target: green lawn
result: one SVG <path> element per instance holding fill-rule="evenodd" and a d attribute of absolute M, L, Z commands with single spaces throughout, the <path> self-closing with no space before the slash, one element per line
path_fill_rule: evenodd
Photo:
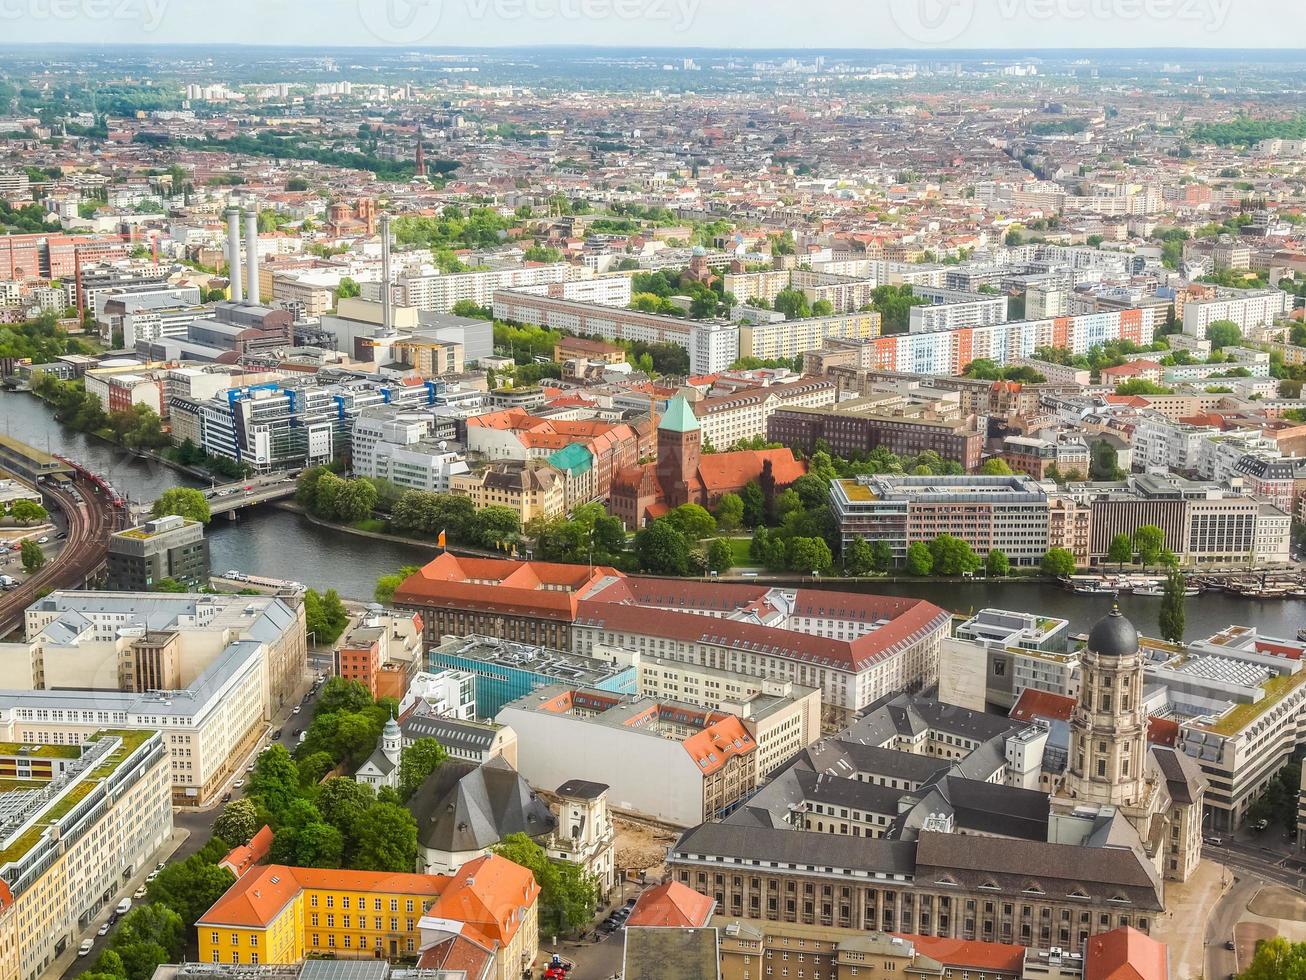
<path fill-rule="evenodd" d="M 752 538 L 731 538 L 726 541 L 730 545 L 734 567 L 746 567 L 753 564 L 749 551 Z"/>

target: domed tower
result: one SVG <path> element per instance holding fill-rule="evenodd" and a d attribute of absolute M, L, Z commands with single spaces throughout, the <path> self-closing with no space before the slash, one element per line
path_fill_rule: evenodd
<path fill-rule="evenodd" d="M 1075 801 L 1129 808 L 1144 805 L 1146 792 L 1147 720 L 1143 707 L 1144 663 L 1136 630 L 1115 603 L 1110 613 L 1093 627 L 1080 662 L 1082 683 L 1079 701 L 1071 720 L 1071 741 L 1065 790 Z"/>
<path fill-rule="evenodd" d="M 400 762 L 401 752 L 402 734 L 396 719 L 392 716 L 387 722 L 383 729 L 381 744 L 382 752 L 396 767 Z"/>

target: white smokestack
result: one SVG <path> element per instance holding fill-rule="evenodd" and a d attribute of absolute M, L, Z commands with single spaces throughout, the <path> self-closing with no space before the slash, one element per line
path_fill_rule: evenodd
<path fill-rule="evenodd" d="M 382 271 L 381 296 L 383 323 L 382 328 L 384 336 L 390 336 L 393 330 L 392 324 L 393 318 L 392 313 L 390 231 L 390 214 L 382 214 L 380 218 L 380 228 L 382 240 Z"/>
<path fill-rule="evenodd" d="M 249 302 L 255 304 L 260 303 L 260 295 L 258 261 L 258 216 L 257 211 L 248 211 L 245 216 L 246 234 L 246 251 L 247 293 Z"/>
<path fill-rule="evenodd" d="M 241 277 L 240 248 L 240 211 L 235 208 L 231 208 L 225 213 L 228 221 L 227 240 L 227 250 L 228 274 L 231 285 L 231 299 L 236 302 L 241 302 L 243 298 L 243 285 Z"/>

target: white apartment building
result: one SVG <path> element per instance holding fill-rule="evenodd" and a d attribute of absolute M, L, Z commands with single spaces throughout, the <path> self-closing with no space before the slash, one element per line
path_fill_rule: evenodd
<path fill-rule="evenodd" d="M 1290 296 L 1279 289 L 1239 290 L 1220 288 L 1215 298 L 1190 300 L 1183 305 L 1183 333 L 1191 337 L 1204 338 L 1211 323 L 1221 320 L 1231 320 L 1246 334 L 1255 328 L 1269 326 L 1290 310 Z"/>
<path fill-rule="evenodd" d="M 489 271 L 442 274 L 433 271 L 399 277 L 399 284 L 402 294 L 402 305 L 414 307 L 420 310 L 447 313 L 460 301 L 470 301 L 485 308 L 492 305 L 495 291 L 503 289 L 519 289 L 569 283 L 590 275 L 590 271 L 563 262 L 537 266 L 525 266 Z M 624 305 L 629 303 L 629 277 L 625 278 L 627 291 Z"/>
<path fill-rule="evenodd" d="M 59 955 L 74 944 L 82 930 L 110 900 L 116 900 L 125 881 L 150 863 L 174 831 L 164 736 L 154 732 L 113 730 L 101 725 L 80 747 L 46 745 L 30 738 L 12 760 L 18 767 L 32 770 L 29 786 L 0 793 L 7 821 L 0 835 L 0 873 L 12 898 L 0 913 L 0 973 L 15 980 L 38 980 Z M 55 760 L 54 770 L 36 776 L 38 760 Z"/>
<path fill-rule="evenodd" d="M 773 322 L 746 323 L 739 327 L 739 357 L 756 357 L 764 360 L 797 357 L 807 352 L 820 350 L 827 339 L 866 340 L 881 336 L 881 316 L 878 312 L 868 311 L 798 320 L 781 320 Z"/>
<path fill-rule="evenodd" d="M 0 731 L 7 740 L 78 744 L 107 724 L 124 730 L 163 731 L 171 759 L 172 796 L 176 805 L 198 805 L 209 801 L 264 733 L 275 710 L 297 695 L 307 667 L 303 612 L 274 597 L 57 592 L 39 601 L 27 610 L 26 642 L 6 645 L 1 683 Z"/>
<path fill-rule="evenodd" d="M 822 407 L 835 404 L 837 389 L 834 382 L 823 378 L 807 378 L 796 382 L 742 390 L 725 395 L 708 397 L 692 406 L 701 426 L 703 442 L 722 452 L 741 440 L 766 435 L 768 420 L 777 408 L 802 407 Z"/>
<path fill-rule="evenodd" d="M 930 300 L 930 305 L 913 306 L 910 310 L 910 332 L 960 329 L 1008 322 L 1008 301 L 1006 295 L 989 295 L 929 286 L 912 285 L 913 295 Z M 1030 315 L 1027 309 L 1027 317 L 1034 319 L 1048 314 Z"/>
<path fill-rule="evenodd" d="M 1134 429 L 1133 460 L 1136 465 L 1146 469 L 1153 468 L 1181 472 L 1196 472 L 1204 443 L 1221 433 L 1217 428 L 1171 421 L 1159 415 L 1148 414 L 1138 418 Z"/>
<path fill-rule="evenodd" d="M 357 476 L 388 480 L 399 488 L 448 493 L 452 476 L 468 473 L 469 468 L 462 454 L 449 450 L 446 443 L 432 438 L 434 416 L 429 413 L 398 413 L 386 408 L 366 409 L 354 420 L 351 439 L 353 468 Z"/>

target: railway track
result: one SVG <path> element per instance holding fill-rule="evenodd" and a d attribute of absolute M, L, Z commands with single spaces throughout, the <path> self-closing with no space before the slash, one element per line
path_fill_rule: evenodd
<path fill-rule="evenodd" d="M 47 484 L 42 489 L 48 501 L 58 506 L 65 516 L 67 528 L 67 539 L 59 554 L 18 588 L 0 595 L 0 636 L 6 636 L 22 625 L 24 610 L 39 598 L 44 590 L 80 587 L 103 561 L 107 552 L 109 534 L 116 528 L 117 513 L 110 502 L 97 493 L 85 492 L 80 503 L 70 494 Z"/>

